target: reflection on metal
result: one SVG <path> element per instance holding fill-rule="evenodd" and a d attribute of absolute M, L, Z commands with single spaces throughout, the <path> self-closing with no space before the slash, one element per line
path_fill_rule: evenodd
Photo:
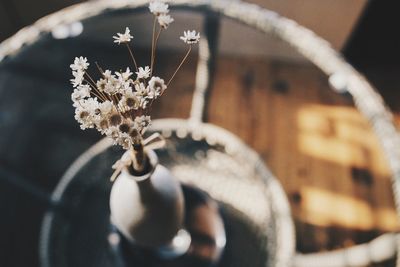
<path fill-rule="evenodd" d="M 343 93 L 347 92 L 347 82 L 346 77 L 343 73 L 337 72 L 330 75 L 328 80 L 330 85 L 331 85 L 332 89 L 339 93 Z"/>
<path fill-rule="evenodd" d="M 200 40 L 199 47 L 199 57 L 197 67 L 195 89 L 193 93 L 193 97 L 190 116 L 190 120 L 197 122 L 203 121 L 205 119 L 207 107 L 208 99 L 212 84 L 216 61 L 216 56 L 218 52 L 218 39 L 220 23 L 220 19 L 219 16 L 213 13 L 207 13 L 205 16 L 204 31 L 205 33 Z"/>
<path fill-rule="evenodd" d="M 78 21 L 79 22 L 74 22 L 70 24 L 64 24 L 56 26 L 52 31 L 52 34 L 53 38 L 58 39 L 64 39 L 68 38 L 75 37 L 79 36 L 83 31 L 83 25 L 82 23 Z"/>

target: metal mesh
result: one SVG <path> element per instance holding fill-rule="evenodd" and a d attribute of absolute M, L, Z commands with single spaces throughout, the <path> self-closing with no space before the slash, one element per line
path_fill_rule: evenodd
<path fill-rule="evenodd" d="M 275 178 L 259 169 L 259 161 L 246 149 L 239 153 L 227 153 L 227 147 L 216 140 L 211 146 L 202 135 L 194 140 L 191 133 L 182 128 L 178 132 L 179 138 L 175 132 L 164 131 L 164 134 L 170 135 L 167 148 L 158 152 L 160 163 L 166 166 L 183 183 L 194 185 L 206 191 L 221 204 L 227 235 L 227 246 L 219 266 L 241 267 L 250 266 L 274 266 L 280 259 L 275 255 L 277 244 L 282 242 L 277 222 L 271 207 L 277 200 L 271 198 L 271 188 L 268 181 Z M 67 205 L 65 211 L 50 212 L 46 215 L 41 242 L 42 262 L 44 266 L 70 267 L 89 266 L 103 267 L 115 266 L 114 256 L 107 239 L 110 230 L 108 201 L 111 185 L 108 179 L 112 171 L 109 166 L 120 157 L 122 150 L 111 146 L 106 140 L 96 145 L 73 164 L 61 181 L 53 198 Z M 218 130 L 212 135 L 227 140 L 231 140 L 230 144 L 241 146 L 232 142 L 232 136 L 226 136 Z M 286 240 L 289 248 L 294 240 Z M 169 125 L 177 124 L 170 121 Z"/>

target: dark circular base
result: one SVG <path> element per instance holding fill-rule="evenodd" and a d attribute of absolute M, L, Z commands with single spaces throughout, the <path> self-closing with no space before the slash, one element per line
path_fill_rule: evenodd
<path fill-rule="evenodd" d="M 169 137 L 166 149 L 157 151 L 160 163 L 168 168 L 185 185 L 185 195 L 188 205 L 188 210 L 193 210 L 195 192 L 188 193 L 193 187 L 207 192 L 218 204 L 218 210 L 222 215 L 226 233 L 226 246 L 217 267 L 255 267 L 276 266 L 277 258 L 286 258 L 286 254 L 279 254 L 280 249 L 291 251 L 290 246 L 285 246 L 285 242 L 291 243 L 291 234 L 286 241 L 278 238 L 282 232 L 282 227 L 289 226 L 278 222 L 287 220 L 291 221 L 290 214 L 286 215 L 284 210 L 275 214 L 276 200 L 272 197 L 280 189 L 271 176 L 267 176 L 259 162 L 250 156 L 244 157 L 240 154 L 227 153 L 226 147 L 214 139 L 212 145 L 204 139 L 180 132 L 172 132 L 163 133 Z M 53 195 L 54 199 L 61 202 L 65 208 L 48 211 L 44 219 L 40 243 L 41 263 L 43 267 L 93 267 L 168 266 L 180 266 L 175 265 L 160 264 L 156 261 L 150 264 L 117 265 L 131 261 L 121 260 L 128 250 L 110 246 L 110 240 L 115 243 L 116 237 L 110 234 L 110 225 L 109 196 L 112 184 L 108 179 L 112 172 L 111 166 L 124 152 L 116 146 L 110 146 L 109 141 L 102 141 L 88 151 L 67 171 Z M 199 246 L 201 252 L 189 254 L 192 258 L 179 258 L 186 263 L 181 266 L 206 266 L 211 262 L 206 255 L 213 255 L 205 246 Z M 204 238 L 192 232 L 192 237 L 195 241 Z M 200 265 L 188 262 L 194 258 Z"/>
<path fill-rule="evenodd" d="M 182 185 L 185 202 L 185 219 L 184 226 L 191 236 L 191 244 L 187 252 L 179 257 L 167 258 L 152 249 L 142 247 L 127 240 L 118 231 L 116 227 L 111 226 L 111 230 L 108 240 L 112 249 L 115 253 L 115 261 L 118 266 L 123 267 L 185 267 L 189 266 L 194 267 L 200 267 L 217 266 L 226 244 L 226 237 L 224 229 L 221 225 L 222 219 L 221 213 L 223 210 L 207 193 L 194 187 L 186 185 Z M 200 220 L 197 218 L 206 218 L 206 220 Z"/>

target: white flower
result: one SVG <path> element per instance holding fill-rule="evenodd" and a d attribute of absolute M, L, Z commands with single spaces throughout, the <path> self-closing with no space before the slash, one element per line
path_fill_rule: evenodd
<path fill-rule="evenodd" d="M 75 111 L 75 119 L 81 124 L 80 127 L 83 130 L 87 128 L 93 128 L 94 126 L 91 115 L 89 111 L 83 108 L 77 108 Z"/>
<path fill-rule="evenodd" d="M 74 89 L 73 93 L 71 95 L 71 99 L 74 103 L 78 102 L 84 98 L 79 90 L 75 89 Z"/>
<path fill-rule="evenodd" d="M 113 36 L 114 40 L 115 38 L 114 43 L 122 44 L 120 43 L 126 43 L 130 42 L 133 37 L 134 36 L 130 35 L 130 31 L 128 27 L 126 27 L 125 32 L 126 33 L 120 34 L 122 33 L 117 33 L 117 36 Z"/>
<path fill-rule="evenodd" d="M 167 14 L 169 12 L 168 5 L 161 1 L 156 1 L 158 0 L 150 2 L 149 7 L 150 12 L 154 14 L 156 16 L 158 16 L 162 14 Z"/>
<path fill-rule="evenodd" d="M 110 126 L 105 132 L 106 136 L 107 136 L 115 140 L 116 140 L 120 137 L 120 133 L 118 129 L 118 127 L 112 126 Z"/>
<path fill-rule="evenodd" d="M 110 101 L 106 100 L 108 101 L 105 101 L 99 104 L 99 109 L 100 109 L 102 114 L 105 115 L 107 115 L 111 113 L 112 111 L 113 105 Z"/>
<path fill-rule="evenodd" d="M 80 71 L 73 71 L 72 73 L 74 77 L 75 78 L 70 80 L 73 86 L 73 87 L 77 87 L 82 84 L 84 77 L 84 72 Z"/>
<path fill-rule="evenodd" d="M 97 89 L 101 92 L 103 92 L 105 89 L 107 84 L 107 80 L 105 79 L 99 79 L 96 83 Z"/>
<path fill-rule="evenodd" d="M 142 97 L 146 97 L 148 95 L 149 89 L 150 88 L 146 87 L 144 83 L 137 83 L 139 84 L 135 84 L 135 92 L 137 96 Z"/>
<path fill-rule="evenodd" d="M 71 94 L 71 98 L 74 103 L 78 104 L 77 102 L 86 98 L 86 97 L 90 97 L 90 90 L 91 90 L 89 85 L 87 84 L 81 84 L 83 85 L 79 85 L 78 88 L 74 89 L 73 93 Z"/>
<path fill-rule="evenodd" d="M 99 108 L 99 104 L 100 104 L 97 99 L 98 98 L 90 98 L 83 100 L 81 103 L 82 107 L 86 110 L 91 114 L 95 114 L 95 110 Z"/>
<path fill-rule="evenodd" d="M 162 14 L 158 16 L 158 22 L 161 27 L 165 29 L 167 29 L 170 23 L 171 24 L 174 20 L 170 15 L 164 14 Z"/>
<path fill-rule="evenodd" d="M 119 79 L 123 81 L 127 81 L 132 74 L 133 74 L 130 70 L 128 66 L 126 70 L 126 71 L 121 73 L 119 72 L 114 73 L 117 75 Z"/>
<path fill-rule="evenodd" d="M 84 59 L 81 55 L 81 57 L 75 57 L 74 63 L 70 65 L 70 68 L 75 71 L 83 71 L 87 69 L 89 65 L 89 64 L 86 57 Z"/>
<path fill-rule="evenodd" d="M 196 33 L 196 31 L 195 30 L 191 31 L 187 30 L 189 31 L 184 31 L 184 36 L 182 36 L 179 38 L 185 42 L 185 43 L 190 44 L 195 44 L 199 42 L 200 37 L 200 33 Z"/>
<path fill-rule="evenodd" d="M 150 70 L 149 66 L 145 66 L 145 68 L 139 67 L 138 72 L 134 72 L 137 74 L 137 79 L 147 79 L 150 75 Z"/>
<path fill-rule="evenodd" d="M 104 92 L 108 93 L 108 94 L 112 95 L 119 92 L 122 86 L 123 86 L 122 83 L 123 81 L 118 80 L 114 75 L 110 75 L 106 82 L 106 83 L 104 86 Z"/>
<path fill-rule="evenodd" d="M 131 93 L 127 94 L 126 94 L 121 98 L 120 103 L 121 106 L 128 110 L 134 109 L 138 109 L 139 108 L 139 104 L 140 102 L 138 98 L 135 94 Z"/>
<path fill-rule="evenodd" d="M 117 88 L 116 88 L 114 83 L 112 81 L 108 81 L 106 85 L 105 84 L 104 92 L 108 93 L 108 94 L 112 95 L 116 93 L 117 93 Z"/>
<path fill-rule="evenodd" d="M 149 84 L 149 93 L 148 97 L 152 99 L 156 99 L 159 96 L 165 91 L 167 87 L 163 79 L 154 76 L 150 79 Z"/>
<path fill-rule="evenodd" d="M 91 89 L 89 84 L 82 84 L 78 86 L 77 89 L 84 98 L 86 97 L 90 97 L 90 93 Z"/>
<path fill-rule="evenodd" d="M 141 115 L 143 116 L 136 117 L 134 121 L 135 127 L 137 129 L 139 133 L 143 134 L 146 129 L 150 124 L 151 120 L 150 116 L 149 116 Z"/>
<path fill-rule="evenodd" d="M 149 100 L 148 102 L 147 98 L 142 97 L 138 97 L 139 105 L 138 103 L 138 108 L 144 109 L 143 110 L 147 108 L 148 103 L 149 105 Z"/>
<path fill-rule="evenodd" d="M 124 149 L 128 149 L 131 148 L 132 144 L 132 139 L 129 135 L 128 133 L 120 133 L 120 137 L 117 139 L 117 143 L 123 147 Z"/>
<path fill-rule="evenodd" d="M 123 95 L 128 94 L 133 92 L 133 90 L 131 86 L 132 82 L 131 80 L 127 80 L 129 81 L 125 81 L 121 82 L 121 87 L 119 89 L 119 93 Z"/>
<path fill-rule="evenodd" d="M 105 79 L 109 79 L 113 76 L 111 71 L 110 70 L 106 70 L 103 74 L 103 75 Z"/>

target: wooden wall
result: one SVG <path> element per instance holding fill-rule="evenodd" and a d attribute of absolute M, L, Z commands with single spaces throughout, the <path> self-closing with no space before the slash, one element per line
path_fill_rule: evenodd
<path fill-rule="evenodd" d="M 368 123 L 353 106 L 352 100 L 349 96 L 335 94 L 329 87 L 326 76 L 313 66 L 279 62 L 263 59 L 221 58 L 218 62 L 208 115 L 208 121 L 230 130 L 261 154 L 266 163 L 282 184 L 289 198 L 297 230 L 297 249 L 305 253 L 340 248 L 368 241 L 382 233 L 399 230 L 399 222 L 394 208 L 389 171 L 378 142 Z M 195 58 L 191 58 L 171 85 L 168 92 L 156 111 L 157 117 L 187 117 L 189 113 L 189 102 L 194 82 Z M 170 67 L 162 69 L 160 74 L 167 77 L 179 59 L 169 60 Z M 386 266 L 392 266 L 393 262 L 389 262 Z"/>

